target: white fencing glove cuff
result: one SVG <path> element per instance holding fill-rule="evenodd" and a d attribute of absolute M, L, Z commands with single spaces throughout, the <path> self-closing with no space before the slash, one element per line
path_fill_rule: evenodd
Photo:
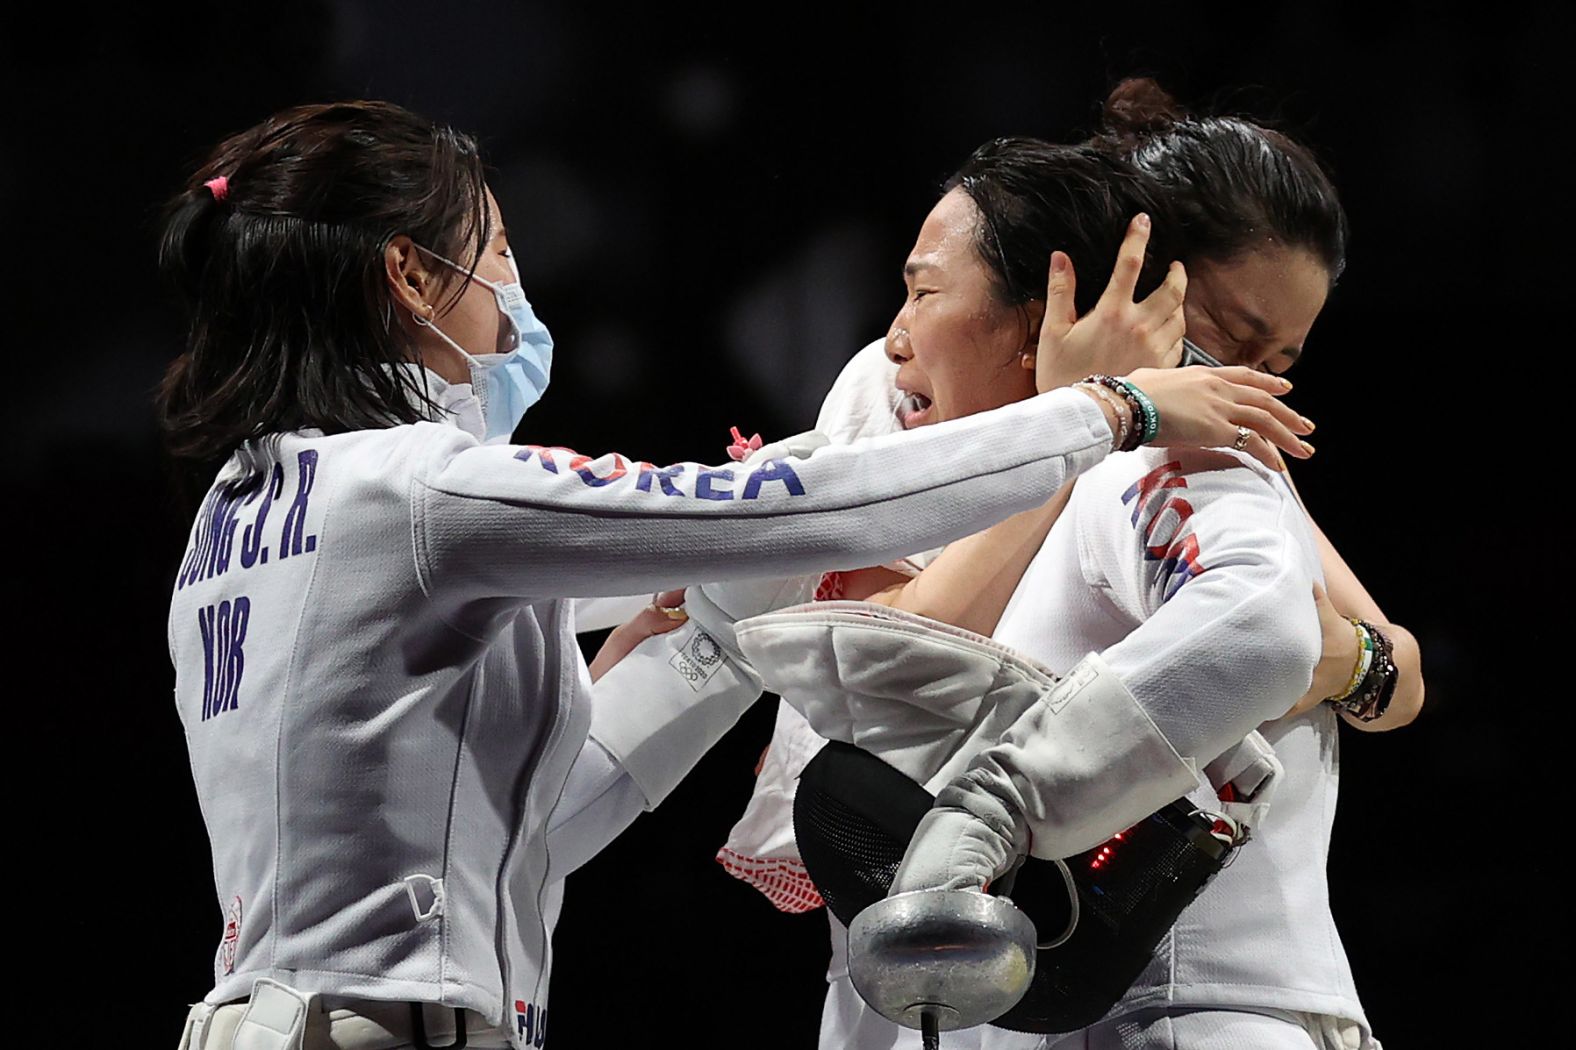
<path fill-rule="evenodd" d="M 646 639 L 602 676 L 592 687 L 593 711 L 590 735 L 608 750 L 638 785 L 650 810 L 660 803 L 705 754 L 737 721 L 762 692 L 760 682 L 748 665 L 733 660 L 720 640 L 694 620 L 690 624 Z"/>
<path fill-rule="evenodd" d="M 1178 754 L 1100 656 L 1091 653 L 1036 703 L 994 745 L 977 756 L 967 770 L 939 793 L 935 810 L 951 812 L 927 816 L 912 839 L 892 891 L 986 885 L 1015 864 L 1026 840 L 1034 857 L 1055 861 L 1087 850 L 1199 786 L 1196 765 Z"/>
<path fill-rule="evenodd" d="M 591 733 L 631 774 L 651 808 L 659 804 L 761 694 L 760 679 L 738 651 L 733 628 L 734 621 L 813 598 L 819 575 L 710 584 L 687 589 L 684 606 L 691 622 L 684 627 L 645 640 L 597 681 Z M 829 443 L 825 435 L 811 431 L 756 448 L 742 457 L 745 464 L 771 459 L 804 458 Z"/>
<path fill-rule="evenodd" d="M 766 685 L 802 713 L 819 735 L 858 746 L 934 791 L 962 772 L 978 752 L 994 744 L 1037 700 L 1056 685 L 1052 672 L 991 639 L 930 619 L 870 602 L 834 601 L 789 608 L 738 624 L 738 643 Z"/>
<path fill-rule="evenodd" d="M 813 575 L 781 578 L 742 580 L 693 586 L 686 590 L 684 607 L 691 620 L 698 623 L 727 649 L 729 656 L 747 668 L 750 664 L 739 647 L 735 632 L 737 622 L 785 607 L 802 605 L 813 598 L 820 576 Z"/>

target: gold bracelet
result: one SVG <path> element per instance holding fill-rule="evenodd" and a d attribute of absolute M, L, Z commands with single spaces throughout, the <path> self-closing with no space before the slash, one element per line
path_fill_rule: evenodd
<path fill-rule="evenodd" d="M 1345 688 L 1338 694 L 1326 698 L 1328 702 L 1338 703 L 1350 697 L 1358 688 L 1371 668 L 1373 656 L 1373 643 L 1361 621 L 1356 619 L 1349 619 L 1356 632 L 1358 643 L 1358 654 L 1352 677 Z"/>

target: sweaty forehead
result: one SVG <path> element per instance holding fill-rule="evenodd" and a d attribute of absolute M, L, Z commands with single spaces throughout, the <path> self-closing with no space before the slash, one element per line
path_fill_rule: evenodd
<path fill-rule="evenodd" d="M 923 267 L 944 267 L 966 253 L 972 253 L 975 231 L 980 220 L 980 213 L 972 200 L 960 189 L 953 189 L 941 198 L 926 217 L 905 265 L 905 272 L 912 272 Z"/>
<path fill-rule="evenodd" d="M 489 217 L 489 223 L 488 228 L 485 232 L 486 239 L 490 241 L 504 232 L 504 223 L 501 209 L 497 200 L 489 187 L 485 194 Z"/>

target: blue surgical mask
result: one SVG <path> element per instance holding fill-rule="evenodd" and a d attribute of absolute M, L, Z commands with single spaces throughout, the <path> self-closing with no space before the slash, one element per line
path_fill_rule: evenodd
<path fill-rule="evenodd" d="M 511 256 L 508 261 L 515 280 L 500 285 L 471 273 L 468 278 L 493 291 L 500 312 L 509 322 L 512 329 L 503 352 L 473 355 L 431 322 L 424 322 L 467 359 L 471 370 L 473 391 L 481 402 L 488 440 L 508 438 L 530 407 L 540 399 L 549 383 L 553 342 L 547 327 L 536 317 L 520 283 L 514 260 Z M 427 253 L 463 273 L 465 268 L 435 253 Z"/>

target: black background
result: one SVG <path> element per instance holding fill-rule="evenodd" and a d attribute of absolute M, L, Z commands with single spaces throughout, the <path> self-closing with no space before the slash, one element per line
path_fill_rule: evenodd
<path fill-rule="evenodd" d="M 1567 916 L 1553 857 L 1564 813 L 1559 595 L 1567 586 L 1568 488 L 1554 439 L 1571 424 L 1562 366 L 1571 340 L 1560 267 L 1570 246 L 1564 73 L 1572 26 L 1569 5 L 1507 5 L 1447 16 L 1435 5 L 1125 4 L 1118 15 L 1049 4 L 824 9 L 761 5 L 725 18 L 679 8 L 347 1 L 44 14 L 48 26 L 7 31 L 8 132 L 0 173 L 13 319 L 6 339 L 20 411 L 9 455 L 14 670 L 12 912 L 28 971 L 16 1008 L 59 1007 L 51 1034 L 102 1032 L 108 1045 L 173 1045 L 185 1004 L 205 992 L 221 922 L 176 712 L 164 633 L 169 584 L 188 523 L 175 512 L 151 419 L 150 392 L 180 342 L 180 319 L 153 271 L 158 206 L 217 139 L 291 103 L 384 96 L 482 137 L 530 296 L 558 341 L 553 388 L 520 432 L 531 440 L 664 461 L 720 458 L 730 423 L 771 435 L 803 429 L 843 359 L 885 329 L 902 296 L 898 269 L 939 183 L 979 141 L 1013 132 L 1069 140 L 1091 129 L 1096 102 L 1120 75 L 1155 72 L 1182 100 L 1274 117 L 1314 146 L 1333 168 L 1354 226 L 1350 268 L 1310 338 L 1291 401 L 1319 421 L 1319 455 L 1296 474 L 1311 508 L 1390 617 L 1419 635 L 1429 683 L 1428 709 L 1412 728 L 1377 738 L 1342 733 L 1342 799 L 1329 871 L 1335 910 L 1373 1027 L 1389 1047 L 1505 1044 L 1531 1028 L 1524 1011 L 1549 1008 Z M 613 1046 L 658 1037 L 698 1046 L 812 1046 L 827 948 L 821 916 L 782 917 L 710 859 L 747 795 L 772 712 L 759 704 L 669 800 L 569 882 L 551 1001 L 554 1046 Z"/>

